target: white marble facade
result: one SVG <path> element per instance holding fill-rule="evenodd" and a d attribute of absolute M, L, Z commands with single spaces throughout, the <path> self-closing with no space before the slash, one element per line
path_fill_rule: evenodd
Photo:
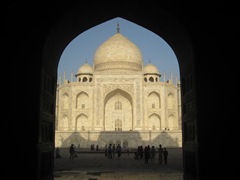
<path fill-rule="evenodd" d="M 104 42 L 97 50 L 94 56 L 93 65 L 86 63 L 80 67 L 76 75 L 76 80 L 72 81 L 66 80 L 64 75 L 63 83 L 59 82 L 57 88 L 55 140 L 55 146 L 62 147 L 69 147 L 70 144 L 80 145 L 80 147 L 89 148 L 91 144 L 97 145 L 101 148 L 110 143 L 115 144 L 119 144 L 123 147 L 133 148 L 142 145 L 150 145 L 158 146 L 158 144 L 169 147 L 182 147 L 181 111 L 180 86 L 179 82 L 173 83 L 173 79 L 160 81 L 161 75 L 156 67 L 150 63 L 144 66 L 142 55 L 138 47 L 120 33 L 118 28 L 118 32 Z"/>

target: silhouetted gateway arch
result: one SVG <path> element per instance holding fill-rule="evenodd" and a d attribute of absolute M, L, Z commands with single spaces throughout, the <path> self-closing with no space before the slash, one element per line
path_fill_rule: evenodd
<path fill-rule="evenodd" d="M 218 147 L 228 135 L 227 133 L 222 133 L 222 129 L 227 130 L 225 123 L 216 123 L 215 119 L 220 119 L 222 115 L 230 110 L 228 106 L 212 106 L 212 103 L 217 105 L 220 98 L 229 101 L 229 96 L 233 96 L 231 89 L 224 88 L 220 89 L 218 85 L 222 83 L 222 78 L 216 79 L 214 84 L 203 76 L 203 72 L 207 74 L 222 74 L 222 70 L 208 63 L 216 59 L 219 66 L 231 55 L 229 47 L 225 46 L 230 38 L 220 38 L 214 33 L 234 35 L 232 28 L 230 32 L 225 11 L 215 3 L 213 7 L 209 2 L 206 6 L 189 6 L 182 2 L 171 4 L 157 4 L 148 2 L 140 3 L 131 2 L 114 4 L 110 3 L 106 6 L 99 6 L 101 2 L 88 2 L 82 1 L 78 4 L 57 2 L 55 6 L 40 4 L 35 8 L 28 4 L 20 3 L 11 4 L 10 13 L 12 17 L 5 15 L 3 23 L 6 30 L 6 36 L 10 42 L 17 42 L 13 46 L 7 43 L 8 53 L 6 57 L 11 57 L 15 64 L 12 79 L 16 79 L 16 72 L 21 71 L 21 82 L 28 88 L 19 88 L 18 93 L 26 96 L 13 96 L 11 91 L 12 102 L 16 101 L 16 97 L 21 98 L 22 102 L 18 107 L 19 113 L 13 113 L 11 107 L 11 119 L 5 127 L 8 132 L 12 134 L 7 140 L 9 145 L 14 144 L 18 147 L 27 147 L 28 151 L 24 148 L 18 148 L 18 159 L 14 162 L 16 167 L 24 167 L 25 171 L 16 170 L 18 175 L 26 179 L 53 179 L 54 145 L 56 87 L 58 62 L 65 47 L 79 34 L 92 27 L 115 17 L 121 17 L 146 28 L 162 37 L 173 49 L 179 62 L 181 81 L 181 90 L 182 110 L 184 179 L 207 179 L 211 176 L 218 176 L 221 171 L 221 177 L 227 174 L 222 163 L 222 152 L 227 153 Z M 12 168 L 7 167 L 6 172 L 12 173 Z M 217 148 L 218 149 L 209 155 L 208 152 Z M 224 63 L 224 67 L 228 67 L 230 63 Z M 221 95 L 228 93 L 228 98 Z M 21 121 L 18 114 L 23 115 Z M 233 79 L 227 79 L 233 84 Z M 17 140 L 20 134 L 21 141 Z M 12 66 L 12 61 L 7 62 Z M 222 20 L 227 24 L 223 25 Z M 228 174 L 229 179 L 232 174 Z M 12 84 L 12 81 L 6 83 Z"/>

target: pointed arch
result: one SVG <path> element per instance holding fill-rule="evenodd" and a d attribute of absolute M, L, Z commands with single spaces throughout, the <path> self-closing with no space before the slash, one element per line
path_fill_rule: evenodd
<path fill-rule="evenodd" d="M 149 114 L 148 123 L 148 130 L 161 130 L 161 119 L 159 115 L 155 113 L 154 113 L 150 115 Z"/>
<path fill-rule="evenodd" d="M 89 107 L 89 96 L 86 92 L 82 91 L 78 93 L 76 97 L 76 108 L 79 109 L 88 109 Z"/>
<path fill-rule="evenodd" d="M 116 121 L 121 122 L 121 126 L 123 131 L 128 131 L 133 129 L 133 103 L 132 97 L 126 92 L 120 89 L 116 89 L 107 94 L 104 100 L 104 117 L 103 126 L 105 130 L 110 130 L 114 131 L 115 130 L 119 128 L 117 127 L 116 126 Z"/>
<path fill-rule="evenodd" d="M 63 102 L 62 100 L 63 106 L 62 105 L 63 109 L 67 110 L 68 108 L 69 110 L 69 95 L 66 93 L 65 92 L 62 96 Z"/>
<path fill-rule="evenodd" d="M 176 129 L 175 117 L 174 114 L 170 114 L 168 117 L 168 126 L 169 130 L 173 130 Z"/>
<path fill-rule="evenodd" d="M 65 131 L 69 130 L 69 126 L 70 122 L 69 124 L 69 119 L 67 115 L 63 115 L 62 120 L 62 122 L 60 126 L 61 126 L 60 129 L 64 131 Z"/>
<path fill-rule="evenodd" d="M 161 108 L 161 101 L 160 94 L 158 92 L 154 91 L 153 91 L 148 94 L 148 98 L 147 105 L 148 109 L 157 109 Z"/>
<path fill-rule="evenodd" d="M 75 130 L 78 131 L 86 131 L 90 129 L 90 124 L 88 118 L 88 116 L 87 115 L 82 113 L 83 114 L 78 115 L 76 118 Z"/>
<path fill-rule="evenodd" d="M 169 93 L 167 99 L 168 110 L 169 109 L 174 109 L 174 97 L 173 93 Z"/>

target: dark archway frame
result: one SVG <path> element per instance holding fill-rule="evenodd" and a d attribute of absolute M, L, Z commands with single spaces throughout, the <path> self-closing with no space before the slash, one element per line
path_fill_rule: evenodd
<path fill-rule="evenodd" d="M 97 16 L 92 17 L 82 13 L 84 7 L 75 7 L 61 18 L 57 22 L 52 29 L 48 37 L 44 50 L 42 59 L 43 67 L 42 76 L 48 76 L 52 77 L 52 83 L 56 84 L 57 76 L 57 70 L 60 57 L 65 47 L 77 36 L 88 29 L 113 18 L 120 17 L 130 21 L 139 25 L 155 33 L 165 40 L 168 43 L 175 53 L 179 63 L 180 73 L 180 77 L 182 85 L 181 100 L 182 98 L 183 109 L 190 104 L 194 107 L 196 107 L 194 66 L 193 48 L 188 34 L 184 28 L 174 16 L 159 8 L 157 14 L 145 14 L 144 18 L 148 20 L 144 22 L 142 15 L 138 14 L 127 15 L 124 13 L 107 13 Z M 191 115 L 187 117 L 189 119 L 184 119 L 185 115 L 181 118 L 184 125 L 182 123 L 183 137 L 183 146 L 184 172 L 185 180 L 189 176 L 196 178 L 198 175 L 198 171 L 197 167 L 198 161 L 197 159 L 198 155 L 198 146 L 196 126 L 197 122 L 195 111 L 189 110 L 182 113 L 191 113 Z M 185 147 L 185 139 L 189 145 Z M 41 169 L 39 169 L 40 173 L 41 175 Z"/>
<path fill-rule="evenodd" d="M 183 140 L 184 180 L 215 179 L 221 178 L 233 179 L 237 176 L 238 166 L 231 165 L 237 160 L 234 156 L 238 154 L 238 149 L 234 147 L 239 139 L 239 128 L 236 124 L 236 98 L 238 93 L 236 89 L 238 68 L 238 50 L 236 45 L 239 40 L 239 29 L 238 25 L 239 15 L 238 6 L 232 2 L 217 3 L 208 1 L 199 3 L 184 1 L 119 1 L 113 2 L 105 1 L 83 1 L 33 2 L 8 1 L 4 4 L 1 16 L 1 36 L 3 64 L 5 78 L 2 83 L 4 116 L 2 121 L 3 129 L 2 147 L 7 147 L 3 165 L 14 162 L 13 167 L 5 166 L 3 172 L 17 178 L 43 180 L 53 180 L 54 145 L 55 101 L 55 95 L 58 63 L 64 48 L 80 33 L 103 22 L 116 17 L 121 17 L 148 29 L 162 37 L 173 49 L 179 62 L 181 79 L 181 84 Z M 229 158 L 224 156 L 230 151 L 233 156 Z"/>

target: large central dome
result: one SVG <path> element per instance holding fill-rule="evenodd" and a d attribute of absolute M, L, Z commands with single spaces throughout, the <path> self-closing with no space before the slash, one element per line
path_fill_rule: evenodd
<path fill-rule="evenodd" d="M 141 52 L 137 46 L 121 34 L 118 31 L 116 34 L 109 38 L 109 39 L 99 46 L 95 53 L 94 58 L 94 66 L 95 70 L 100 70 L 98 71 L 116 69 L 133 70 L 138 71 L 142 70 L 142 63 L 143 61 Z"/>

